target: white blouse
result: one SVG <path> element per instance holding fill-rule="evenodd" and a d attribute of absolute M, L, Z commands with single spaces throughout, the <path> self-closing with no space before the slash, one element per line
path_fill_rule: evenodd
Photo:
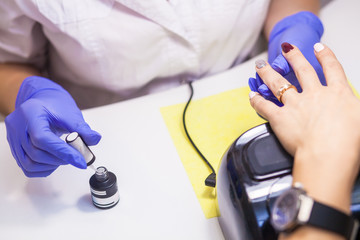
<path fill-rule="evenodd" d="M 145 94 L 181 84 L 185 80 L 193 80 L 223 71 L 242 61 L 248 56 L 260 34 L 267 12 L 270 0 L 96 0 L 2 0 L 0 6 L 0 62 L 18 62 L 32 64 L 48 73 L 48 77 L 57 82 L 70 92 L 80 107 L 85 108 L 109 103 Z"/>

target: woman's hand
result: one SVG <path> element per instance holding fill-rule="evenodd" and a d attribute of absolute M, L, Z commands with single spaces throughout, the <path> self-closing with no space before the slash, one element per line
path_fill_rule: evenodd
<path fill-rule="evenodd" d="M 299 94 L 293 87 L 286 90 L 281 97 L 284 107 L 278 107 L 274 103 L 264 99 L 259 93 L 250 92 L 250 103 L 256 111 L 270 122 L 272 128 L 280 141 L 287 151 L 295 157 L 294 163 L 293 176 L 294 181 L 302 183 L 310 196 L 319 201 L 349 213 L 351 191 L 359 170 L 360 136 L 360 102 L 354 94 L 348 83 L 342 67 L 331 50 L 322 44 L 315 44 L 315 54 L 323 69 L 328 86 L 322 86 L 315 71 L 299 50 L 298 48 L 287 43 L 282 43 L 283 54 L 293 69 L 301 85 L 303 92 Z M 289 82 L 271 68 L 269 64 L 261 60 L 256 63 L 256 71 L 276 97 L 280 88 Z"/>

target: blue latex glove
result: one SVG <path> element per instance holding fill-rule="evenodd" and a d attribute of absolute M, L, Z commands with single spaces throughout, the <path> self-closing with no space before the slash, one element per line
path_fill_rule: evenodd
<path fill-rule="evenodd" d="M 45 78 L 34 76 L 25 79 L 22 84 L 18 93 L 15 106 L 15 111 L 6 117 L 5 122 L 7 130 L 7 138 L 13 155 L 19 166 L 28 177 L 44 177 L 50 175 L 60 165 L 70 164 L 76 167 L 84 169 L 87 167 L 86 162 L 82 155 L 76 150 L 59 138 L 62 134 L 77 131 L 88 145 L 94 145 L 98 143 L 101 138 L 100 134 L 90 129 L 89 125 L 84 120 L 82 114 L 75 102 L 67 91 L 57 84 Z"/>
<path fill-rule="evenodd" d="M 306 58 L 314 68 L 316 71 L 322 84 L 326 85 L 325 78 L 321 66 L 317 60 L 314 53 L 313 46 L 315 43 L 319 42 L 324 31 L 323 26 L 319 18 L 314 13 L 303 11 L 284 18 L 276 24 L 270 34 L 268 48 L 268 61 L 273 68 L 287 79 L 291 83 L 296 86 L 300 93 L 302 90 L 296 77 L 293 71 L 282 54 L 281 43 L 287 42 L 298 47 Z M 256 73 L 256 77 L 249 79 L 250 90 L 258 92 L 267 99 L 272 101 L 278 105 L 282 105 L 268 88 Z"/>

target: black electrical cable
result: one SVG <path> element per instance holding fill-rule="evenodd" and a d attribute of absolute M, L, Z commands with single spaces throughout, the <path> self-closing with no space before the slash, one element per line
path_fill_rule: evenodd
<path fill-rule="evenodd" d="M 193 89 L 192 82 L 189 82 L 188 84 L 190 88 L 191 92 L 189 99 L 186 104 L 183 113 L 183 126 L 187 137 L 194 148 L 199 155 L 208 166 L 211 169 L 212 173 L 206 178 L 205 183 L 206 186 L 215 187 L 216 185 L 216 174 L 214 169 L 210 162 L 208 161 L 195 144 L 189 134 L 186 125 L 186 119 L 185 121 L 186 116 L 186 112 L 191 101 L 193 96 L 194 91 Z"/>

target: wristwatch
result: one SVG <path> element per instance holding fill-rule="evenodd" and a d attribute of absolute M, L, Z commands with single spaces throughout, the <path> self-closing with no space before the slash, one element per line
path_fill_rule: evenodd
<path fill-rule="evenodd" d="M 359 224 L 358 220 L 340 211 L 316 201 L 309 196 L 308 196 L 300 183 L 295 183 L 292 188 L 289 189 L 284 192 L 276 199 L 271 212 L 271 218 L 270 220 L 271 224 L 276 231 L 288 233 L 303 225 L 308 225 L 329 231 L 340 235 L 349 240 L 355 240 L 358 234 Z"/>

